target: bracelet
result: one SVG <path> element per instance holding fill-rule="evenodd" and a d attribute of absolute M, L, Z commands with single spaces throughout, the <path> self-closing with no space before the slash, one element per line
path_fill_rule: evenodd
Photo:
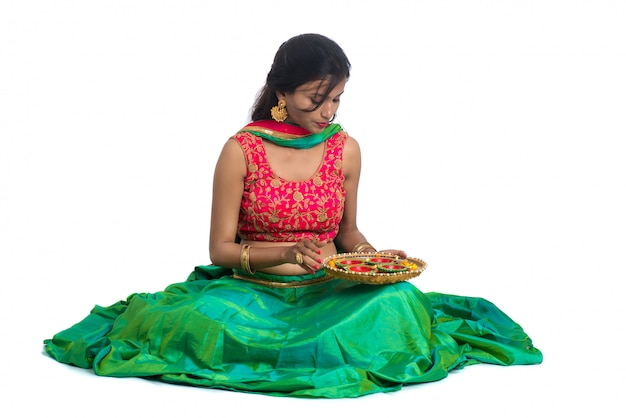
<path fill-rule="evenodd" d="M 377 252 L 377 251 L 369 242 L 365 241 L 363 241 L 354 246 L 351 252 L 357 253 L 361 252 L 365 252 L 363 250 L 368 248 L 372 250 L 374 251 L 372 252 Z"/>
<path fill-rule="evenodd" d="M 251 270 L 250 263 L 249 255 L 250 249 L 250 245 L 244 244 L 241 249 L 240 260 L 242 269 L 248 274 L 251 275 L 255 272 Z"/>

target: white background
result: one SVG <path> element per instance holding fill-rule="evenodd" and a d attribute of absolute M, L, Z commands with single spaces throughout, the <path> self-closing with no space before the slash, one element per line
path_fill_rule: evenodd
<path fill-rule="evenodd" d="M 0 335 L 0 415 L 10 417 L 55 413 L 70 417 L 123 415 L 178 416 L 279 416 L 401 415 L 451 417 L 622 416 L 625 381 L 623 283 L 626 248 L 624 142 L 626 138 L 626 2 L 616 1 L 480 1 L 258 0 L 218 2 L 181 0 L 45 1 L 0 1 L 0 271 L 2 331 Z M 207 264 L 213 166 L 224 141 L 244 124 L 280 42 L 303 32 L 320 32 L 338 41 L 354 66 L 337 119 L 361 144 L 363 156 L 359 225 L 377 248 L 399 247 L 429 263 L 427 271 L 413 282 L 422 289 L 489 298 L 523 326 L 546 356 L 543 365 L 526 367 L 471 366 L 439 382 L 352 400 L 299 400 L 176 386 L 135 379 L 104 378 L 58 363 L 42 354 L 42 340 L 82 319 L 95 304 L 108 305 L 137 291 L 153 292 L 186 278 L 195 265 Z"/>

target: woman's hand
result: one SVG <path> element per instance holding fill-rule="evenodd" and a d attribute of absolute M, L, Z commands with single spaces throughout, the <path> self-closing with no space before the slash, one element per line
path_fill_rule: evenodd
<path fill-rule="evenodd" d="M 387 249 L 389 250 L 382 250 L 377 252 L 383 253 L 387 253 L 392 254 L 398 256 L 402 258 L 406 258 L 407 256 L 406 252 L 401 250 Z"/>
<path fill-rule="evenodd" d="M 327 243 L 327 241 L 313 241 L 308 239 L 304 239 L 289 247 L 285 247 L 286 251 L 285 258 L 289 263 L 302 265 L 301 266 L 305 269 L 313 273 L 319 270 L 322 266 L 321 250 Z"/>

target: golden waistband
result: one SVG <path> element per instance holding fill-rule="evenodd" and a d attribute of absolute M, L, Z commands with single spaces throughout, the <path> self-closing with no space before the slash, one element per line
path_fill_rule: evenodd
<path fill-rule="evenodd" d="M 316 278 L 306 280 L 285 282 L 273 281 L 251 277 L 242 275 L 238 273 L 234 273 L 233 276 L 234 278 L 273 288 L 296 288 L 309 286 L 326 282 L 334 279 L 333 277 L 327 275 Z"/>

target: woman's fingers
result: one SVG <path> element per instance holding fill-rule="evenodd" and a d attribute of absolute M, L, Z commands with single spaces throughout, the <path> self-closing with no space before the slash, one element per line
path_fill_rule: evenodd
<path fill-rule="evenodd" d="M 407 256 L 406 252 L 399 250 L 387 249 L 389 250 L 381 250 L 380 252 L 384 253 L 388 253 L 396 255 L 400 257 L 406 258 Z"/>
<path fill-rule="evenodd" d="M 321 257 L 321 248 L 326 245 L 326 241 L 313 241 L 306 239 L 297 243 L 294 247 L 295 254 L 294 257 L 296 263 L 313 272 L 314 272 L 320 269 L 323 261 Z"/>

